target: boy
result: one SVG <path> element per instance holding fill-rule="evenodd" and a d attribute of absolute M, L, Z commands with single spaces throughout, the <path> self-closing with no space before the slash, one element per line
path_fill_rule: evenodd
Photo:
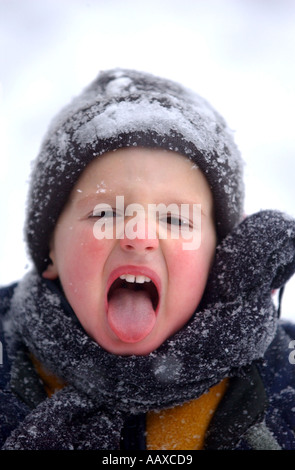
<path fill-rule="evenodd" d="M 294 449 L 295 376 L 289 348 L 295 327 L 279 322 L 279 313 L 272 302 L 272 291 L 283 287 L 295 270 L 295 222 L 282 214 L 267 211 L 243 219 L 243 190 L 241 158 L 224 121 L 203 99 L 175 83 L 146 74 L 127 70 L 113 70 L 103 73 L 55 119 L 43 144 L 32 175 L 26 229 L 28 245 L 34 268 L 20 283 L 3 289 L 1 295 L 1 341 L 3 348 L 0 397 L 2 449 L 134 449 Z"/>

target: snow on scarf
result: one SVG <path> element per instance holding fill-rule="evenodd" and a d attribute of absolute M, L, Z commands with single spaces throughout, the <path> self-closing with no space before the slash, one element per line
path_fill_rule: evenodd
<path fill-rule="evenodd" d="M 125 418 L 129 415 L 177 405 L 198 397 L 223 378 L 244 373 L 247 365 L 263 357 L 275 334 L 277 319 L 277 313 L 272 301 L 271 290 L 281 288 L 295 270 L 295 222 L 281 213 L 266 210 L 247 218 L 217 247 L 216 259 L 202 304 L 189 323 L 155 351 L 146 356 L 118 356 L 108 353 L 87 336 L 66 302 L 49 287 L 50 283 L 43 280 L 35 273 L 29 273 L 19 285 L 14 296 L 11 309 L 16 335 L 44 365 L 66 381 L 67 386 L 42 402 L 30 413 L 6 441 L 3 449 L 119 449 L 120 437 Z"/>

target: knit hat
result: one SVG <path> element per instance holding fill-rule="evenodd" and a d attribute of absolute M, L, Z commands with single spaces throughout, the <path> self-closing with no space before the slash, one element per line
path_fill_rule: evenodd
<path fill-rule="evenodd" d="M 74 186 L 85 167 L 95 158 L 109 151 L 127 147 L 137 147 L 160 148 L 178 152 L 188 157 L 200 168 L 206 177 L 213 194 L 215 208 L 216 228 L 219 239 L 223 239 L 242 218 L 244 189 L 242 180 L 243 166 L 240 154 L 233 140 L 232 134 L 221 116 L 201 97 L 177 83 L 148 74 L 131 70 L 115 69 L 101 73 L 86 89 L 58 114 L 51 124 L 33 168 L 31 177 L 25 233 L 30 255 L 37 269 L 41 273 L 49 263 L 49 243 L 57 221 Z"/>

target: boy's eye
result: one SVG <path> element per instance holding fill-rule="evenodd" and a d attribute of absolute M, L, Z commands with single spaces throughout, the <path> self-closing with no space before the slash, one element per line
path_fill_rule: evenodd
<path fill-rule="evenodd" d="M 180 227 L 183 229 L 188 228 L 186 229 L 192 228 L 192 225 L 190 220 L 180 216 L 179 215 L 167 214 L 166 218 L 162 217 L 162 222 L 166 223 L 172 227 Z"/>
<path fill-rule="evenodd" d="M 93 218 L 102 219 L 100 218 L 110 219 L 117 218 L 120 214 L 117 213 L 116 209 L 115 209 L 110 206 L 106 204 L 98 204 L 89 216 L 89 218 Z"/>
<path fill-rule="evenodd" d="M 116 213 L 115 210 L 101 210 L 99 211 L 93 211 L 93 212 L 90 217 L 101 218 L 111 218 L 116 217 Z"/>

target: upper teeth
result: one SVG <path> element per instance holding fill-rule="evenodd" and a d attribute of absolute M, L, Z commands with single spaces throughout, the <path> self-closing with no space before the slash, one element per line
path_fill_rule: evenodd
<path fill-rule="evenodd" d="M 120 279 L 126 280 L 126 282 L 133 283 L 139 283 L 150 282 L 151 280 L 150 278 L 143 275 L 137 275 L 137 276 L 129 274 L 124 274 L 120 276 Z"/>

